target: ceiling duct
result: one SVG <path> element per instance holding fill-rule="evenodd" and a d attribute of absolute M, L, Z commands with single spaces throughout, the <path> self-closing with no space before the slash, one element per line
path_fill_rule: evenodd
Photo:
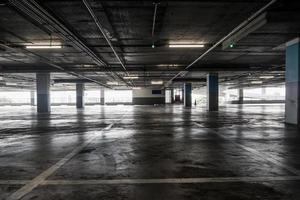
<path fill-rule="evenodd" d="M 222 49 L 224 50 L 240 41 L 242 39 L 249 35 L 251 33 L 255 31 L 267 23 L 266 14 L 267 13 L 263 13 L 248 24 L 222 43 Z"/>

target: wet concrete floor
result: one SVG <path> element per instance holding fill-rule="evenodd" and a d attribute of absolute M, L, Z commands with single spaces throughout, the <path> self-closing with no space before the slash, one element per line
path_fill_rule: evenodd
<path fill-rule="evenodd" d="M 78 110 L 71 106 L 53 106 L 51 114 L 36 114 L 35 108 L 27 106 L 9 107 L 0 107 L 0 199 L 39 199 L 43 200 L 76 199 L 134 199 L 138 200 L 167 199 L 235 200 L 250 199 L 272 200 L 283 199 L 291 200 L 300 198 L 300 134 L 298 128 L 284 124 L 284 105 L 230 105 L 221 108 L 219 112 L 208 112 L 203 108 L 186 109 L 180 105 L 152 106 L 88 106 L 84 109 Z"/>

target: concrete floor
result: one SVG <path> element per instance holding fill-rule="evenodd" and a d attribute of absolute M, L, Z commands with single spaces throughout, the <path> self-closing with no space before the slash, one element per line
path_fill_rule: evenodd
<path fill-rule="evenodd" d="M 52 107 L 52 114 L 36 114 L 34 107 L 0 107 L 0 199 L 37 199 L 41 200 L 80 199 L 131 199 L 142 200 L 165 199 L 180 200 L 184 199 L 221 200 L 259 199 L 264 200 L 291 199 L 300 199 L 300 135 L 295 127 L 284 125 L 284 105 L 229 105 L 218 112 L 207 113 L 204 108 L 186 109 L 179 105 L 162 107 L 144 106 L 89 106 L 82 110 L 77 110 L 73 107 Z"/>

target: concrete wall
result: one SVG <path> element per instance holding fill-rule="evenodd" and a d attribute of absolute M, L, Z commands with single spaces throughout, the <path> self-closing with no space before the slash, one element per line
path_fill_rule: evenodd
<path fill-rule="evenodd" d="M 132 98 L 132 104 L 135 105 L 148 105 L 161 104 L 165 104 L 165 91 L 160 89 L 161 88 L 142 88 L 140 89 L 133 89 Z M 153 90 L 161 90 L 161 94 L 153 94 Z"/>

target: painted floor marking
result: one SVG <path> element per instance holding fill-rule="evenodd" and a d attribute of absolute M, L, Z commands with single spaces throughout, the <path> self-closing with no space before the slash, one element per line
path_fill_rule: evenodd
<path fill-rule="evenodd" d="M 300 170 L 282 163 L 283 162 L 274 156 L 256 150 L 250 147 L 243 145 L 225 137 L 225 136 L 221 134 L 217 131 L 213 129 L 204 127 L 201 125 L 195 122 L 194 124 L 199 127 L 205 129 L 207 129 L 220 137 L 225 140 L 237 146 L 242 149 L 251 153 L 257 157 L 261 158 L 268 161 L 289 171 L 298 176 L 300 176 Z"/>
<path fill-rule="evenodd" d="M 39 184 L 42 185 L 106 185 L 127 184 L 180 184 L 203 183 L 219 183 L 242 182 L 259 182 L 282 181 L 300 181 L 300 176 L 284 176 L 272 177 L 266 176 L 268 177 L 218 177 L 196 178 L 175 178 L 153 179 L 109 179 L 105 180 L 105 179 L 71 180 L 45 180 Z M 24 185 L 32 181 L 30 180 L 0 180 L 0 185 Z"/>
<path fill-rule="evenodd" d="M 77 147 L 63 158 L 55 164 L 24 185 L 24 186 L 13 193 L 6 199 L 9 200 L 16 200 L 20 199 L 24 196 L 30 192 L 39 185 L 41 184 L 50 176 L 67 162 L 81 151 L 104 132 L 105 131 L 107 131 L 112 128 L 112 127 L 115 123 L 113 122 L 99 132 L 94 133 L 87 141 Z"/>
<path fill-rule="evenodd" d="M 105 185 L 128 184 L 181 184 L 204 183 L 217 183 L 240 182 L 257 182 L 280 181 L 289 181 L 300 180 L 300 176 L 284 176 L 280 177 L 228 177 L 206 178 L 176 178 L 154 179 L 126 179 L 104 180 L 46 180 L 46 181 L 41 184 L 43 185 Z"/>

